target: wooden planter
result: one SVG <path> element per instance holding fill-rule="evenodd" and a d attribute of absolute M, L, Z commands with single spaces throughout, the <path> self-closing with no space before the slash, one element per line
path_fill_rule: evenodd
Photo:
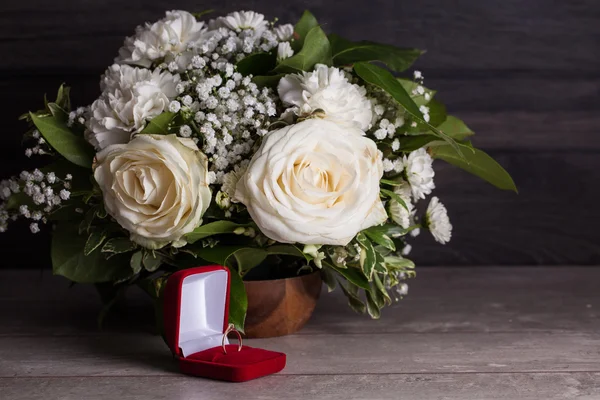
<path fill-rule="evenodd" d="M 249 281 L 244 283 L 248 299 L 248 309 L 246 318 L 245 329 L 246 336 L 252 338 L 261 338 L 281 336 L 290 334 L 300 330 L 311 317 L 320 295 L 322 283 L 320 272 L 317 271 L 308 275 L 284 279 L 259 281 Z"/>

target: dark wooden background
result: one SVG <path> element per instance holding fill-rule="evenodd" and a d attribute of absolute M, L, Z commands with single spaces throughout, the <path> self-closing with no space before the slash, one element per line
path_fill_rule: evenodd
<path fill-rule="evenodd" d="M 0 91 L 1 105 L 0 162 L 3 175 L 20 172 L 28 164 L 19 146 L 24 126 L 16 120 L 22 112 L 40 107 L 44 92 L 53 94 L 61 81 L 72 85 L 74 104 L 87 105 L 97 96 L 99 76 L 111 62 L 123 40 L 138 24 L 160 18 L 165 10 L 180 8 L 195 12 L 213 8 L 220 14 L 239 9 L 253 9 L 286 22 L 294 22 L 306 8 L 311 10 L 324 25 L 325 30 L 353 39 L 366 39 L 429 50 L 416 66 L 424 72 L 427 86 L 440 90 L 439 98 L 446 103 L 450 112 L 464 119 L 478 133 L 474 144 L 488 151 L 513 175 L 521 194 L 504 193 L 456 169 L 437 163 L 436 193 L 448 207 L 455 230 L 452 242 L 447 246 L 436 245 L 426 233 L 417 240 L 412 258 L 420 265 L 518 265 L 599 264 L 600 124 L 600 3 L 596 0 L 565 1 L 553 0 L 370 0 L 240 1 L 142 0 L 54 0 L 3 1 L 0 7 Z M 5 267 L 48 265 L 47 233 L 32 239 L 20 225 L 0 237 Z"/>

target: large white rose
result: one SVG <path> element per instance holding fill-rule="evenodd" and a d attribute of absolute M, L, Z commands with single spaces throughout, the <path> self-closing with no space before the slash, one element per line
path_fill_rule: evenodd
<path fill-rule="evenodd" d="M 193 54 L 191 50 L 210 38 L 211 34 L 205 26 L 204 22 L 199 21 L 189 12 L 177 10 L 167 12 L 165 18 L 152 24 L 147 24 L 142 27 L 138 27 L 135 35 L 126 39 L 124 45 L 119 51 L 119 55 L 114 62 L 121 64 L 132 64 L 148 68 L 155 62 L 175 63 L 179 72 L 185 70 L 190 63 Z"/>
<path fill-rule="evenodd" d="M 125 65 L 114 64 L 106 72 L 101 82 L 102 94 L 90 107 L 87 122 L 86 139 L 95 147 L 100 150 L 110 145 L 115 144 L 127 143 L 134 134 L 140 132 L 145 126 L 147 121 L 157 116 L 166 110 L 171 100 L 177 96 L 176 86 L 180 79 L 179 75 L 173 75 L 168 72 L 157 70 L 152 71 Z"/>
<path fill-rule="evenodd" d="M 282 78 L 278 85 L 278 92 L 283 104 L 293 106 L 284 113 L 285 118 L 293 113 L 299 116 L 306 116 L 317 110 L 322 110 L 325 114 L 325 118 L 341 124 L 356 126 L 363 131 L 369 129 L 373 116 L 371 103 L 366 96 L 365 88 L 349 82 L 344 73 L 340 69 L 320 64 L 317 64 L 313 72 L 304 72 L 300 74 L 291 74 Z"/>
<path fill-rule="evenodd" d="M 208 184 L 208 169 L 206 156 L 200 152 L 192 140 L 179 138 L 174 135 L 138 135 L 129 143 L 110 146 L 98 153 L 94 171 L 94 176 L 102 191 L 106 210 L 125 229 L 130 232 L 131 240 L 147 248 L 160 248 L 169 243 L 178 246 L 186 244 L 183 236 L 201 225 L 203 215 L 211 202 L 211 194 Z"/>
<path fill-rule="evenodd" d="M 246 172 L 237 184 L 234 199 L 246 205 L 252 218 L 266 236 L 278 242 L 329 245 L 346 245 L 362 230 L 385 221 L 387 216 L 379 196 L 379 181 L 383 174 L 382 155 L 372 140 L 363 136 L 358 128 L 342 126 L 327 120 L 310 119 L 269 133 L 252 159 Z"/>

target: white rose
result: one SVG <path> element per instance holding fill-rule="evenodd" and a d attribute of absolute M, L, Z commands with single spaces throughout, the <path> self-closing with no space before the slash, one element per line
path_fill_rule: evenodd
<path fill-rule="evenodd" d="M 435 187 L 433 179 L 435 174 L 432 165 L 433 161 L 431 157 L 425 149 L 421 148 L 404 157 L 404 165 L 407 179 L 411 186 L 412 192 L 415 199 L 424 199 L 426 195 L 430 194 Z"/>
<path fill-rule="evenodd" d="M 177 96 L 176 86 L 180 79 L 179 75 L 173 75 L 168 72 L 154 71 L 123 65 L 114 64 L 106 72 L 101 82 L 102 94 L 90 107 L 87 122 L 86 139 L 95 147 L 100 150 L 110 145 L 115 144 L 127 143 L 133 135 L 140 132 L 145 126 L 147 121 L 157 116 L 166 110 L 171 99 Z"/>
<path fill-rule="evenodd" d="M 172 242 L 175 247 L 186 244 L 183 236 L 201 225 L 203 215 L 211 202 L 211 193 L 208 185 L 207 158 L 198 149 L 192 140 L 178 138 L 174 135 L 138 135 L 129 143 L 109 146 L 98 154 L 94 172 L 94 176 L 102 191 L 106 210 L 123 228 L 130 232 L 131 240 L 147 248 L 158 249 Z"/>
<path fill-rule="evenodd" d="M 266 236 L 278 242 L 329 245 L 346 245 L 362 230 L 385 221 L 387 216 L 379 196 L 379 181 L 383 174 L 381 153 L 373 141 L 362 135 L 358 128 L 341 126 L 333 122 L 319 119 L 310 119 L 272 132 L 266 136 L 261 146 L 253 157 L 245 174 L 236 185 L 235 200 L 246 205 L 252 218 Z"/>
<path fill-rule="evenodd" d="M 148 68 L 156 61 L 168 63 L 174 62 L 179 72 L 185 70 L 190 63 L 193 55 L 191 49 L 200 45 L 211 37 L 212 33 L 208 31 L 203 22 L 199 21 L 191 14 L 185 11 L 175 10 L 166 13 L 166 17 L 152 24 L 147 24 L 142 27 L 138 27 L 135 35 L 126 39 L 123 46 L 119 51 L 119 55 L 114 62 L 121 64 L 132 64 Z"/>
<path fill-rule="evenodd" d="M 298 116 L 306 116 L 319 109 L 324 111 L 325 118 L 341 124 L 356 126 L 363 131 L 369 129 L 373 116 L 371 103 L 366 96 L 365 88 L 349 82 L 342 70 L 317 63 L 314 72 L 304 72 L 300 74 L 291 74 L 282 78 L 278 85 L 278 92 L 283 104 L 294 106 L 285 111 L 284 118 L 294 113 Z"/>

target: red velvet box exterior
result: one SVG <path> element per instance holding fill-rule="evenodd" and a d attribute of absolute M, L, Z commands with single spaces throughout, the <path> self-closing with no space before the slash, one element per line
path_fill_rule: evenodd
<path fill-rule="evenodd" d="M 222 333 L 228 328 L 230 276 L 229 270 L 221 266 L 205 266 L 178 271 L 169 277 L 164 293 L 164 325 L 165 337 L 172 352 L 178 360 L 180 371 L 186 374 L 214 379 L 238 382 L 246 381 L 279 372 L 286 366 L 286 354 L 245 346 L 238 352 L 238 345 L 227 345 L 227 355 L 223 351 L 220 340 L 218 345 L 190 354 L 185 354 L 179 343 L 180 337 L 182 306 L 182 296 L 184 281 L 189 277 L 214 272 L 226 274 L 226 288 L 223 301 L 209 307 L 225 307 Z M 197 311 L 202 312 L 200 303 Z"/>

